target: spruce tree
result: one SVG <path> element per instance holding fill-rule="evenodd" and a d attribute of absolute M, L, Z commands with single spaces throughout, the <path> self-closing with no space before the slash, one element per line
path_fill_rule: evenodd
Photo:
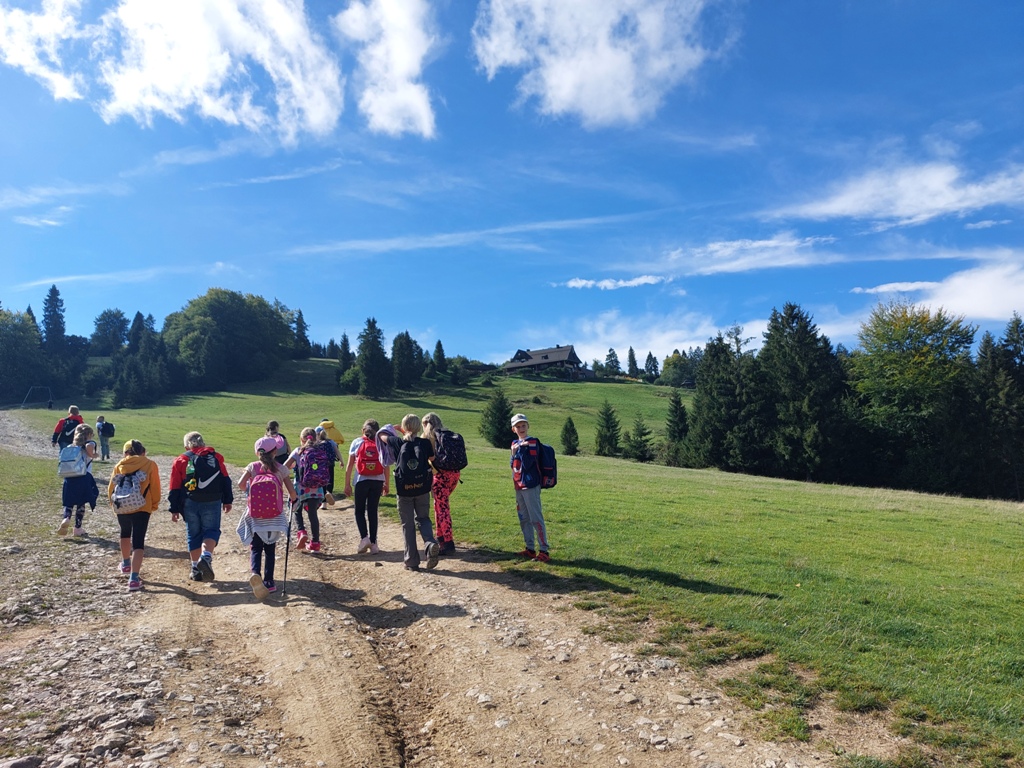
<path fill-rule="evenodd" d="M 561 443 L 565 454 L 571 456 L 577 455 L 579 450 L 579 436 L 577 430 L 571 417 L 567 417 L 565 422 L 561 431 Z"/>
<path fill-rule="evenodd" d="M 485 407 L 481 416 L 480 433 L 492 446 L 499 448 L 508 448 L 513 438 L 510 424 L 513 413 L 512 405 L 500 387 L 495 389 Z"/>
<path fill-rule="evenodd" d="M 404 390 L 408 390 L 419 380 L 420 364 L 419 348 L 407 330 L 395 336 L 392 345 L 392 364 L 395 388 Z"/>
<path fill-rule="evenodd" d="M 614 348 L 610 348 L 606 356 L 604 367 L 606 375 L 611 376 L 615 376 L 621 374 L 621 369 L 619 359 Z"/>
<path fill-rule="evenodd" d="M 64 351 L 66 330 L 64 304 L 56 285 L 51 285 L 43 306 L 43 348 L 52 355 L 58 355 Z"/>
<path fill-rule="evenodd" d="M 441 339 L 436 342 L 433 358 L 434 369 L 440 374 L 443 374 L 447 372 L 448 365 Z"/>
<path fill-rule="evenodd" d="M 651 446 L 651 431 L 640 415 L 634 421 L 632 432 L 627 432 L 624 441 L 624 455 L 641 463 L 650 462 L 654 457 L 654 452 Z"/>
<path fill-rule="evenodd" d="M 391 392 L 393 379 L 392 368 L 385 351 L 383 334 L 377 325 L 375 318 L 367 318 L 365 329 L 358 337 L 359 343 L 356 359 L 356 365 L 359 371 L 359 394 L 369 397 L 383 397 Z"/>
<path fill-rule="evenodd" d="M 640 370 L 637 363 L 636 355 L 634 349 L 630 346 L 628 350 L 627 359 L 627 375 L 632 378 L 639 378 L 640 374 Z"/>
<path fill-rule="evenodd" d="M 680 443 L 685 440 L 689 429 L 687 410 L 681 399 L 678 389 L 673 389 L 670 398 L 668 416 L 666 426 L 666 437 L 670 443 Z"/>
<path fill-rule="evenodd" d="M 301 308 L 295 312 L 292 327 L 294 335 L 294 347 L 293 358 L 298 360 L 307 359 L 311 356 L 312 350 L 312 346 L 308 336 L 308 324 L 306 323 Z"/>
<path fill-rule="evenodd" d="M 659 377 L 659 368 L 657 360 L 649 350 L 645 363 L 644 372 L 645 380 L 652 383 Z"/>
<path fill-rule="evenodd" d="M 606 399 L 598 415 L 598 422 L 596 431 L 595 454 L 599 456 L 616 456 L 620 450 L 620 438 L 621 434 L 620 425 L 615 410 Z"/>
<path fill-rule="evenodd" d="M 337 357 L 339 364 L 339 376 L 343 375 L 354 366 L 355 359 L 351 349 L 349 340 L 347 334 L 343 332 L 338 350 Z"/>

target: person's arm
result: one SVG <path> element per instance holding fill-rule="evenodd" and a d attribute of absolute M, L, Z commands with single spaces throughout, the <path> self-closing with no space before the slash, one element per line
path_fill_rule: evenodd
<path fill-rule="evenodd" d="M 248 486 L 249 481 L 251 477 L 251 473 L 249 470 L 248 465 L 247 467 L 239 479 L 238 484 L 238 488 L 242 491 L 246 491 Z"/>
<path fill-rule="evenodd" d="M 148 502 L 147 506 L 152 506 L 153 511 L 158 510 L 162 490 L 159 469 L 157 464 L 151 460 L 149 476 L 149 486 L 146 492 L 146 497 Z"/>
<path fill-rule="evenodd" d="M 185 466 L 187 462 L 187 457 L 180 456 L 173 462 L 171 471 L 168 500 L 170 510 L 173 522 L 177 522 L 180 514 L 184 508 L 185 493 L 183 485 L 184 481 Z"/>
<path fill-rule="evenodd" d="M 345 474 L 344 493 L 347 497 L 352 495 L 352 488 L 351 481 L 355 463 L 355 454 L 349 453 Z"/>
<path fill-rule="evenodd" d="M 96 447 L 96 443 L 93 441 L 87 441 L 84 448 L 87 456 L 90 460 L 95 459 L 97 454 Z"/>
<path fill-rule="evenodd" d="M 283 479 L 283 483 L 288 492 L 289 502 L 294 505 L 298 497 L 292 480 L 290 476 L 285 476 Z"/>

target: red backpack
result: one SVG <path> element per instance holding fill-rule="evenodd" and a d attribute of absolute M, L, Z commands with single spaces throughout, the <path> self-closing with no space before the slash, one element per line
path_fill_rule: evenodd
<path fill-rule="evenodd" d="M 276 472 L 268 470 L 260 464 L 249 481 L 248 496 L 248 508 L 250 517 L 254 519 L 267 519 L 277 517 L 283 513 L 283 483 L 280 477 Z"/>
<path fill-rule="evenodd" d="M 375 441 L 365 437 L 364 436 L 362 444 L 358 448 L 356 452 L 356 468 L 359 475 L 365 477 L 374 477 L 384 474 L 384 468 L 381 462 Z"/>

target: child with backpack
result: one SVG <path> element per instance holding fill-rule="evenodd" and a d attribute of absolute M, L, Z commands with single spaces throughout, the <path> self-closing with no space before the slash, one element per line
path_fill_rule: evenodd
<path fill-rule="evenodd" d="M 254 448 L 258 460 L 249 464 L 238 481 L 238 487 L 247 494 L 247 504 L 237 529 L 242 542 L 250 547 L 250 571 L 249 583 L 256 598 L 262 600 L 277 590 L 274 578 L 277 541 L 287 534 L 287 509 L 284 504 L 284 489 L 288 492 L 289 503 L 294 505 L 297 495 L 288 470 L 276 461 L 278 443 L 274 436 L 267 435 L 255 441 Z"/>
<path fill-rule="evenodd" d="M 63 478 L 62 495 L 62 520 L 56 531 L 57 535 L 65 536 L 72 524 L 72 513 L 74 517 L 73 536 L 88 536 L 83 527 L 84 522 L 85 506 L 89 505 L 90 511 L 94 510 L 98 498 L 99 490 L 91 471 L 91 465 L 97 454 L 93 427 L 79 422 L 70 444 L 61 449 L 58 471 Z"/>
<path fill-rule="evenodd" d="M 157 464 L 146 456 L 146 450 L 142 443 L 136 440 L 128 440 L 123 447 L 123 458 L 115 465 L 108 486 L 108 498 L 117 517 L 120 530 L 120 545 L 121 561 L 119 569 L 121 574 L 128 575 L 128 591 L 133 592 L 142 589 L 140 574 L 145 548 L 145 539 L 152 513 L 158 509 L 162 491 Z"/>
<path fill-rule="evenodd" d="M 296 533 L 296 550 L 315 553 L 321 552 L 320 529 L 318 510 L 324 502 L 324 487 L 329 483 L 329 449 L 324 443 L 318 442 L 315 429 L 308 426 L 300 432 L 300 446 L 293 451 L 285 463 L 286 467 L 295 471 L 299 507 L 296 512 L 298 529 Z M 309 534 L 306 530 L 303 512 L 308 515 L 310 527 Z"/>
<path fill-rule="evenodd" d="M 353 496 L 353 469 L 355 473 L 354 490 L 355 520 L 361 537 L 357 553 L 369 552 L 374 555 L 380 552 L 377 542 L 378 526 L 378 508 L 381 495 L 389 493 L 389 475 L 381 460 L 375 443 L 380 424 L 375 419 L 367 419 L 362 426 L 362 435 L 351 442 L 346 470 L 344 493 L 348 496 Z"/>
<path fill-rule="evenodd" d="M 434 472 L 431 488 L 433 497 L 437 538 L 443 556 L 455 554 L 450 507 L 450 497 L 460 481 L 460 469 L 448 469 L 439 452 L 439 442 L 443 447 L 449 439 L 461 446 L 461 459 L 449 466 L 464 466 L 465 452 L 461 436 L 444 429 L 441 419 L 436 413 L 429 412 L 423 418 L 424 437 L 430 441 L 435 456 L 431 461 Z"/>
<path fill-rule="evenodd" d="M 427 570 L 436 567 L 441 550 L 434 536 L 430 516 L 430 491 L 432 480 L 430 461 L 434 454 L 430 441 L 420 436 L 421 420 L 414 414 L 408 414 L 401 421 L 402 438 L 380 432 L 379 437 L 396 453 L 395 470 L 395 488 L 397 496 L 397 505 L 402 527 L 404 542 L 404 567 L 408 570 L 419 570 L 421 560 L 417 545 L 416 534 L 417 526 L 425 545 L 424 552 Z"/>
<path fill-rule="evenodd" d="M 61 450 L 72 443 L 77 427 L 82 424 L 84 420 L 77 405 L 71 405 L 68 409 L 68 415 L 58 421 L 54 429 L 51 439 L 51 444 Z"/>
<path fill-rule="evenodd" d="M 525 414 L 517 413 L 511 418 L 511 427 L 516 439 L 512 442 L 510 463 L 516 498 L 517 512 L 526 548 L 518 556 L 545 562 L 550 560 L 546 528 L 541 505 L 541 488 L 542 478 L 540 462 L 541 448 L 539 440 L 528 435 L 529 423 Z"/>
<path fill-rule="evenodd" d="M 115 434 L 115 425 L 106 421 L 104 416 L 101 415 L 97 417 L 95 430 L 96 434 L 99 438 L 100 450 L 100 461 L 106 461 L 110 459 L 110 440 Z"/>

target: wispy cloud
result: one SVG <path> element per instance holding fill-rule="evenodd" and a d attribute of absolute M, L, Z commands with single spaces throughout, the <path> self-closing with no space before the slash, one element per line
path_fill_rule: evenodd
<path fill-rule="evenodd" d="M 521 100 L 537 99 L 539 112 L 549 115 L 575 115 L 588 127 L 637 122 L 654 114 L 668 92 L 693 75 L 709 58 L 717 55 L 713 47 L 727 48 L 731 38 L 716 42 L 702 40 L 704 17 L 715 3 L 704 0 L 603 0 L 599 2 L 567 2 L 563 0 L 482 0 L 473 30 L 474 53 L 490 80 L 502 69 L 526 70 L 518 85 Z"/>
<path fill-rule="evenodd" d="M 497 238 L 526 234 L 598 227 L 637 219 L 648 214 L 629 214 L 612 216 L 532 222 L 485 229 L 423 235 L 412 235 L 392 238 L 345 240 L 313 245 L 301 246 L 289 249 L 288 253 L 294 255 L 325 253 L 365 253 L 369 254 L 455 247 L 464 246 Z"/>
<path fill-rule="evenodd" d="M 1002 220 L 984 220 L 965 224 L 963 228 L 970 230 L 979 230 L 992 228 L 998 226 L 1009 225 L 1013 221 L 1008 219 L 1004 219 Z"/>
<path fill-rule="evenodd" d="M 328 173 L 340 167 L 344 162 L 340 159 L 336 159 L 320 165 L 297 169 L 290 172 L 263 176 L 231 181 L 219 182 L 205 185 L 199 188 L 204 190 L 266 184 L 297 180 Z"/>
<path fill-rule="evenodd" d="M 602 290 L 614 290 L 666 283 L 671 281 L 670 277 L 645 275 L 626 280 L 618 279 L 609 279 L 597 280 L 578 278 L 574 278 L 564 283 L 555 283 L 554 287 L 562 286 L 575 289 L 589 289 L 596 288 Z"/>
<path fill-rule="evenodd" d="M 74 209 L 70 206 L 59 206 L 45 214 L 41 214 L 36 216 L 17 216 L 13 217 L 13 221 L 20 224 L 37 228 L 59 227 L 63 225 L 67 216 Z"/>
<path fill-rule="evenodd" d="M 25 189 L 6 188 L 0 191 L 0 210 L 26 208 L 34 206 L 53 203 L 54 201 L 100 194 L 124 194 L 127 189 L 123 184 L 78 184 L 64 183 L 47 186 L 38 186 Z M 57 210 L 65 210 L 63 207 Z"/>
<path fill-rule="evenodd" d="M 129 284 L 145 283 L 164 279 L 169 275 L 192 274 L 195 270 L 190 266 L 180 265 L 176 266 L 164 266 L 133 270 L 117 270 L 103 273 L 69 274 L 45 277 L 15 285 L 14 289 L 19 291 L 56 284 L 62 285 L 76 283 Z M 225 262 L 215 262 L 210 265 L 210 274 L 216 275 L 231 274 L 239 274 L 243 272 L 239 267 Z"/>
<path fill-rule="evenodd" d="M 743 239 L 713 242 L 702 246 L 674 249 L 661 262 L 661 269 L 671 274 L 690 275 L 708 275 L 726 273 L 737 273 L 772 268 L 785 268 L 814 266 L 845 261 L 847 256 L 823 251 L 818 247 L 836 242 L 834 237 L 800 237 L 790 232 L 783 232 L 766 239 Z M 640 265 L 641 270 L 651 265 Z"/>
<path fill-rule="evenodd" d="M 334 20 L 337 31 L 344 38 L 355 42 L 362 47 L 357 55 L 360 69 L 356 76 L 360 86 L 359 106 L 373 130 L 397 136 L 408 132 L 432 139 L 435 133 L 435 122 L 428 89 L 420 80 L 426 62 L 439 46 L 429 3 L 424 0 L 353 0 Z"/>
<path fill-rule="evenodd" d="M 848 218 L 874 221 L 884 226 L 905 226 L 921 224 L 945 215 L 964 215 L 995 205 L 1024 207 L 1024 167 L 1014 166 L 970 182 L 961 169 L 950 162 L 931 162 L 873 170 L 838 184 L 821 199 L 780 208 L 767 214 L 770 218 L 803 218 L 817 220 Z"/>
<path fill-rule="evenodd" d="M 915 282 L 898 282 L 888 283 L 872 287 L 855 287 L 849 292 L 857 294 L 888 294 L 918 292 L 937 287 L 939 283 L 932 281 L 919 281 Z"/>

